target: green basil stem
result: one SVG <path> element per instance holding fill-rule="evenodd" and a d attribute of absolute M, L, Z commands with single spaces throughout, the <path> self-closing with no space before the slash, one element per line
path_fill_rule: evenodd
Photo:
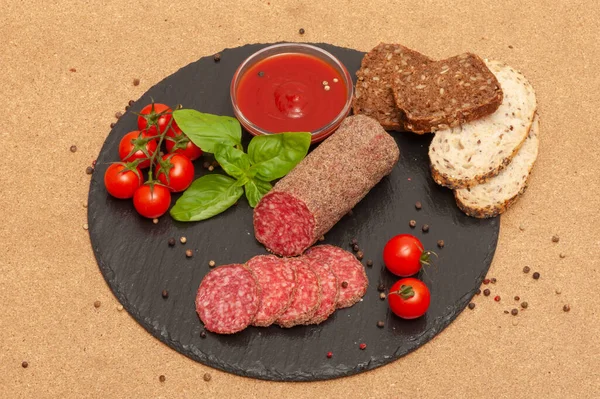
<path fill-rule="evenodd" d="M 151 126 L 156 126 L 157 130 L 160 134 L 159 135 L 159 140 L 155 152 L 151 155 L 150 159 L 150 163 L 147 183 L 151 183 L 156 180 L 153 180 L 153 169 L 155 160 L 157 155 L 160 155 L 161 151 L 161 146 L 167 132 L 171 129 L 173 118 L 171 118 L 168 123 L 164 132 L 160 132 L 160 130 L 157 119 Z"/>

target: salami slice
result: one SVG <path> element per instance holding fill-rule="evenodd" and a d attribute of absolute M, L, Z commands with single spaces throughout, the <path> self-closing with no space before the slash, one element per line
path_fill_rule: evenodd
<path fill-rule="evenodd" d="M 350 307 L 361 299 L 366 292 L 368 285 L 368 279 L 364 267 L 356 258 L 353 254 L 338 247 L 330 245 L 320 245 L 309 249 L 306 253 L 306 256 L 319 258 L 324 262 L 329 264 L 338 281 L 339 287 L 339 296 L 337 302 L 337 308 L 341 308 Z"/>
<path fill-rule="evenodd" d="M 296 274 L 295 270 L 285 259 L 279 258 L 273 255 L 260 255 L 252 258 L 246 264 L 254 273 L 261 288 L 262 297 L 261 302 L 252 325 L 264 327 L 271 325 L 280 316 L 287 310 L 291 303 L 296 289 Z"/>
<path fill-rule="evenodd" d="M 207 274 L 202 281 L 199 287 L 196 299 L 196 310 L 206 329 L 212 332 L 223 334 L 231 334 L 241 331 L 251 324 L 259 308 L 261 295 L 260 288 L 256 278 L 251 270 L 242 264 L 232 264 L 218 267 Z"/>
<path fill-rule="evenodd" d="M 399 149 L 394 139 L 374 119 L 361 115 L 345 118 L 337 131 L 318 146 L 287 175 L 276 183 L 272 190 L 263 197 L 254 210 L 254 227 L 256 239 L 273 253 L 285 256 L 294 256 L 299 255 L 328 231 L 372 189 L 382 178 L 390 173 L 399 158 Z"/>
<path fill-rule="evenodd" d="M 339 293 L 339 284 L 336 276 L 332 271 L 329 263 L 322 258 L 315 256 L 307 255 L 302 257 L 303 260 L 307 262 L 311 268 L 318 275 L 321 285 L 321 303 L 314 315 L 306 324 L 319 324 L 328 318 L 336 309 Z"/>
<path fill-rule="evenodd" d="M 320 305 L 321 299 L 321 291 L 319 279 L 316 273 L 310 267 L 308 263 L 298 258 L 290 258 L 285 261 L 295 268 L 297 279 L 296 291 L 292 302 L 288 308 L 275 322 L 281 326 L 288 328 L 300 324 L 304 324 L 312 318 Z"/>

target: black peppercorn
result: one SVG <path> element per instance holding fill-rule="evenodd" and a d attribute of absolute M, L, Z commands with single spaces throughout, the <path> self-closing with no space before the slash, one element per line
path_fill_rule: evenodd
<path fill-rule="evenodd" d="M 381 292 L 385 291 L 385 285 L 382 283 L 378 285 L 377 289 L 380 293 Z"/>
<path fill-rule="evenodd" d="M 429 230 L 429 225 L 425 224 L 422 227 L 422 231 L 424 232 L 428 232 Z"/>
<path fill-rule="evenodd" d="M 422 205 L 421 202 L 417 201 L 415 204 L 415 208 L 418 210 L 422 209 Z"/>
<path fill-rule="evenodd" d="M 530 268 L 529 266 L 525 266 L 523 269 L 523 273 L 527 274 L 528 273 L 530 272 Z"/>
<path fill-rule="evenodd" d="M 372 267 L 373 265 L 373 261 L 369 259 L 370 260 L 367 260 L 366 264 L 368 267 Z"/>
<path fill-rule="evenodd" d="M 304 28 L 300 28 L 299 30 L 299 34 L 303 35 L 304 33 L 305 35 L 305 30 Z"/>
<path fill-rule="evenodd" d="M 204 337 L 205 339 L 207 335 L 205 331 L 204 330 L 200 332 L 200 337 L 204 339 Z"/>
<path fill-rule="evenodd" d="M 416 221 L 414 220 L 410 220 L 409 222 L 409 226 L 412 228 L 416 227 Z"/>
<path fill-rule="evenodd" d="M 537 280 L 538 279 L 540 278 L 540 273 L 536 272 L 534 273 L 533 273 L 532 277 Z"/>
<path fill-rule="evenodd" d="M 382 328 L 385 326 L 384 321 L 378 321 L 377 323 L 377 327 Z"/>
<path fill-rule="evenodd" d="M 93 174 L 94 170 L 94 168 L 90 166 L 88 166 L 85 171 L 87 172 L 85 173 L 89 175 Z"/>
<path fill-rule="evenodd" d="M 490 291 L 489 289 L 485 289 L 483 292 L 483 293 L 485 296 L 489 296 L 491 292 Z"/>
<path fill-rule="evenodd" d="M 468 304 L 468 308 L 472 310 L 473 309 L 475 308 L 475 303 L 472 302 Z"/>
<path fill-rule="evenodd" d="M 213 56 L 215 57 L 213 57 L 215 62 L 220 62 L 221 58 L 221 54 L 219 53 L 218 53 Z"/>
<path fill-rule="evenodd" d="M 168 245 L 171 247 L 175 246 L 176 242 L 177 241 L 173 238 L 169 238 L 168 241 Z"/>

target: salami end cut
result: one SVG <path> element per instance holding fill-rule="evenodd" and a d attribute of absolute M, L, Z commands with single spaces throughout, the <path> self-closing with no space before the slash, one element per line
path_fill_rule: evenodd
<path fill-rule="evenodd" d="M 259 308 L 261 295 L 260 287 L 255 276 L 251 270 L 242 264 L 232 264 L 218 267 L 207 274 L 202 281 L 199 287 L 196 299 L 196 310 L 206 329 L 212 332 L 222 334 L 231 334 L 241 331 L 252 323 Z"/>

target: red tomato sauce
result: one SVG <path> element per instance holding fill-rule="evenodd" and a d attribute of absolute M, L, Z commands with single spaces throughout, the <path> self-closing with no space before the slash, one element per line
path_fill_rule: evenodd
<path fill-rule="evenodd" d="M 288 53 L 269 57 L 258 62 L 247 70 L 241 78 L 236 91 L 237 103 L 240 110 L 249 121 L 262 129 L 272 133 L 302 131 L 313 132 L 323 127 L 333 120 L 344 108 L 348 94 L 341 75 L 330 65 L 312 55 Z"/>

